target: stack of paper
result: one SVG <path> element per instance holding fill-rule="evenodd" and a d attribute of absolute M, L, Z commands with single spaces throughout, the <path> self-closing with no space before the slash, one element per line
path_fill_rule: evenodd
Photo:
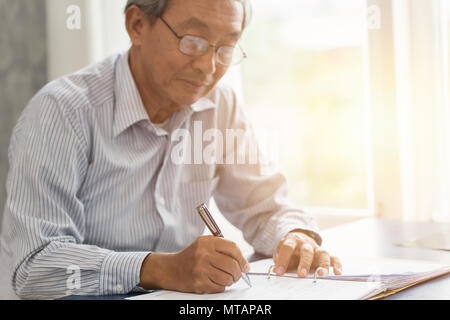
<path fill-rule="evenodd" d="M 340 276 L 332 276 L 320 277 L 320 279 L 360 282 L 372 282 L 382 284 L 376 288 L 381 292 L 376 293 L 375 290 L 367 295 L 366 299 L 378 299 L 389 296 L 413 286 L 438 277 L 450 274 L 450 265 L 437 263 L 418 261 L 414 261 L 395 259 L 358 258 L 352 257 L 342 258 L 344 269 L 344 274 Z M 261 260 L 252 264 L 252 270 L 262 274 L 264 270 L 269 268 L 273 261 L 268 259 Z M 287 273 L 284 277 L 290 277 L 295 278 L 298 276 L 294 273 Z M 308 278 L 314 278 L 311 274 Z"/>
<path fill-rule="evenodd" d="M 441 265 L 437 264 L 399 260 L 349 258 L 342 259 L 344 267 L 344 275 L 321 277 L 315 279 L 313 274 L 306 278 L 300 278 L 294 273 L 288 273 L 282 276 L 277 276 L 273 273 L 269 273 L 269 268 L 273 263 L 272 259 L 261 260 L 251 264 L 251 271 L 249 275 L 252 285 L 251 289 L 242 279 L 227 289 L 224 293 L 204 295 L 190 294 L 161 290 L 130 298 L 132 300 L 352 300 L 377 299 L 388 296 L 422 282 L 450 273 L 450 265 Z M 350 271 L 345 272 L 346 265 Z"/>
<path fill-rule="evenodd" d="M 232 286 L 226 289 L 225 293 L 199 295 L 199 294 L 182 293 L 163 290 L 130 298 L 130 300 L 338 300 L 356 300 L 365 299 L 371 295 L 383 292 L 384 288 L 381 283 L 373 282 L 354 282 L 346 281 L 324 280 L 315 282 L 311 279 L 305 279 L 273 276 L 269 279 L 265 276 L 249 273 L 249 277 L 252 285 L 250 288 L 242 279 Z"/>

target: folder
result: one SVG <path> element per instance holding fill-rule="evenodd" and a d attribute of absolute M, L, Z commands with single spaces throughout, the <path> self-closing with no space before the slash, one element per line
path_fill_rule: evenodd
<path fill-rule="evenodd" d="M 251 289 L 241 280 L 222 293 L 201 295 L 197 294 L 183 293 L 165 290 L 157 290 L 150 293 L 129 298 L 131 300 L 373 300 L 386 297 L 418 284 L 450 273 L 450 265 L 403 260 L 387 259 L 353 258 L 342 259 L 344 266 L 344 274 L 340 276 L 327 276 L 318 278 L 312 274 L 305 278 L 300 278 L 294 273 L 287 273 L 282 276 L 278 276 L 271 272 L 270 268 L 273 263 L 273 259 L 266 259 L 251 263 L 251 270 L 248 274 L 252 283 Z M 345 273 L 345 265 L 349 263 L 350 273 Z"/>

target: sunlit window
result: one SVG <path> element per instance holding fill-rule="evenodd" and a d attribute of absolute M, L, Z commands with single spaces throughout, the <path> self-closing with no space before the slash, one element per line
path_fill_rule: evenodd
<path fill-rule="evenodd" d="M 448 43 L 448 51 L 446 52 L 450 53 L 450 3 L 448 2 L 446 2 L 447 14 L 447 23 L 448 29 L 447 27 Z M 448 63 L 449 69 L 449 79 L 450 77 L 450 63 Z M 449 89 L 448 87 L 449 91 L 450 91 L 450 86 Z"/>
<path fill-rule="evenodd" d="M 253 0 L 254 14 L 252 23 L 244 36 L 243 43 L 249 57 L 242 66 L 245 108 L 257 131 L 264 130 L 277 135 L 279 140 L 278 158 L 281 168 L 288 175 L 291 201 L 308 207 L 368 209 L 366 152 L 364 78 L 363 57 L 364 59 L 366 0 L 335 1 L 331 0 Z"/>

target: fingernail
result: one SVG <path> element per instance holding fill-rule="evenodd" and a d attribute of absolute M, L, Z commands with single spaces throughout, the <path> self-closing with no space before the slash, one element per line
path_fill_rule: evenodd
<path fill-rule="evenodd" d="M 328 270 L 323 268 L 320 270 L 319 271 L 319 275 L 322 276 L 328 276 L 329 274 Z"/>
<path fill-rule="evenodd" d="M 285 270 L 283 266 L 278 266 L 274 268 L 275 273 L 280 274 L 284 274 Z"/>
<path fill-rule="evenodd" d="M 244 267 L 244 272 L 247 273 L 250 271 L 250 265 L 247 263 Z"/>
<path fill-rule="evenodd" d="M 307 270 L 304 268 L 302 269 L 301 270 L 301 275 L 304 277 L 306 277 L 308 274 Z"/>

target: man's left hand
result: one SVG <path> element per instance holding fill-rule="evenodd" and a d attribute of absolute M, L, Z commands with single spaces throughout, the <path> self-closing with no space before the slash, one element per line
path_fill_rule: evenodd
<path fill-rule="evenodd" d="M 294 231 L 287 234 L 279 243 L 273 257 L 275 264 L 273 271 L 278 275 L 282 275 L 289 270 L 296 268 L 299 277 L 307 277 L 310 271 L 321 268 L 318 272 L 319 276 L 328 276 L 330 267 L 333 267 L 333 271 L 335 275 L 342 275 L 342 266 L 340 261 L 337 257 L 332 256 L 318 245 L 313 238 L 300 231 Z"/>

